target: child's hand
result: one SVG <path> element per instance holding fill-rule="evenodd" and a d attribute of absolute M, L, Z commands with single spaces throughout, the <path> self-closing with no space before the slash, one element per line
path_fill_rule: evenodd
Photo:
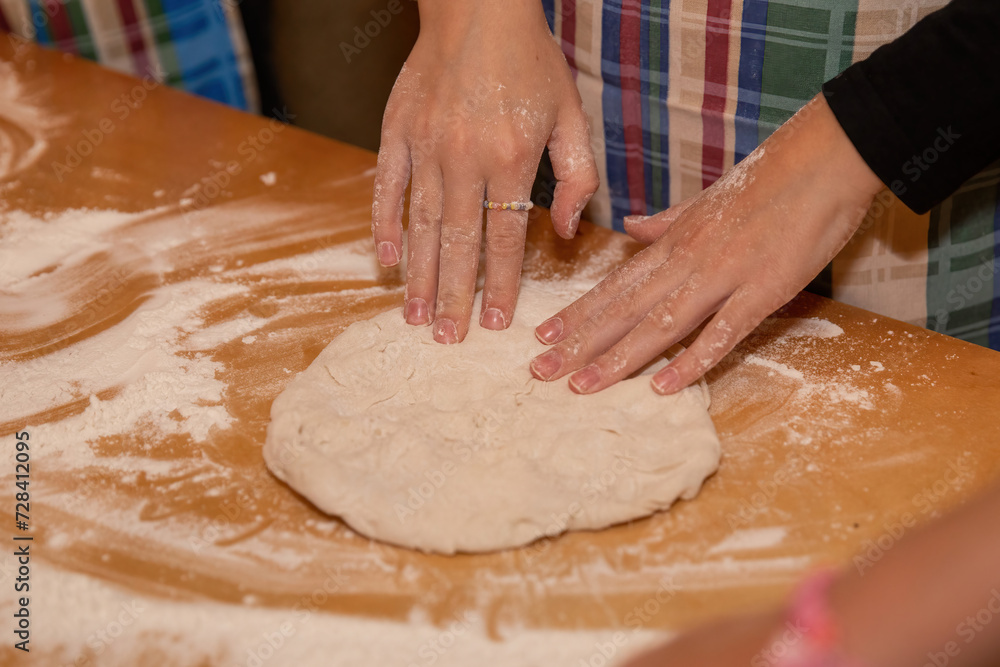
<path fill-rule="evenodd" d="M 473 303 L 480 250 L 484 197 L 497 202 L 527 202 L 543 148 L 548 145 L 558 183 L 552 208 L 553 225 L 559 235 L 569 239 L 575 234 L 581 211 L 599 184 L 582 102 L 566 62 L 548 30 L 538 0 L 490 0 L 472 3 L 440 3 L 424 0 L 420 2 L 421 34 L 393 89 L 384 116 L 373 204 L 373 234 L 379 261 L 389 267 L 401 259 L 402 239 L 401 219 L 405 188 L 412 172 L 405 307 L 406 321 L 412 324 L 434 323 L 434 339 L 445 344 L 461 341 L 467 333 Z M 486 278 L 480 323 L 488 329 L 504 329 L 511 323 L 523 259 L 527 211 L 488 211 L 486 237 Z"/>
<path fill-rule="evenodd" d="M 664 394 L 677 392 L 703 375 L 764 319 L 809 283 L 847 242 L 861 222 L 873 198 L 883 185 L 861 158 L 822 98 L 816 98 L 747 158 L 706 191 L 655 216 L 625 220 L 626 229 L 634 238 L 651 244 L 603 280 L 597 287 L 535 329 L 538 338 L 555 346 L 532 361 L 531 370 L 538 379 L 553 380 L 572 373 L 570 387 L 579 393 L 593 393 L 629 376 L 715 314 L 691 346 L 652 378 L 653 389 Z"/>

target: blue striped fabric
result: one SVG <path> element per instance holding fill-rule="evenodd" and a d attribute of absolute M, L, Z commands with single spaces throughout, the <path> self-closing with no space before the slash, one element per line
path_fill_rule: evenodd
<path fill-rule="evenodd" d="M 167 84 L 243 110 L 256 111 L 258 106 L 256 82 L 239 14 L 231 0 L 17 0 L 5 0 L 0 6 L 0 25 L 24 38 L 33 40 L 44 46 L 94 59 L 111 68 L 139 77 L 147 76 L 152 72 L 161 73 Z"/>
<path fill-rule="evenodd" d="M 601 72 L 604 83 L 602 96 L 608 188 L 610 193 L 614 229 L 624 231 L 622 219 L 631 212 L 627 174 L 625 138 L 623 132 L 625 125 L 623 116 L 620 56 L 620 40 L 621 0 L 606 0 L 602 11 Z"/>
<path fill-rule="evenodd" d="M 39 0 L 30 0 L 28 4 L 30 11 L 31 20 L 35 31 L 35 41 L 41 45 L 48 46 L 53 45 L 53 40 L 49 30 L 49 23 L 47 19 L 47 14 Z"/>
<path fill-rule="evenodd" d="M 669 206 L 669 151 L 668 140 L 669 117 L 665 104 L 668 91 L 668 77 L 662 74 L 660 68 L 669 61 L 669 0 L 662 3 L 657 0 L 642 4 L 640 28 L 640 60 L 641 80 L 644 174 L 646 189 L 646 213 L 652 213 Z"/>
<path fill-rule="evenodd" d="M 219 4 L 220 0 L 161 0 L 180 66 L 185 88 L 198 95 L 245 110 L 248 106 L 226 18 Z"/>
<path fill-rule="evenodd" d="M 760 141 L 758 129 L 766 38 L 768 4 L 767 0 L 744 0 L 742 29 L 740 35 L 740 57 L 739 62 L 737 104 L 734 126 L 735 141 L 734 152 L 735 162 L 739 162 L 755 149 Z"/>

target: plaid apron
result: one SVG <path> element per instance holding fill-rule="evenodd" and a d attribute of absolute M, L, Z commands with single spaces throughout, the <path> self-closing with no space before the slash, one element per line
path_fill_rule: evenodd
<path fill-rule="evenodd" d="M 96 61 L 110 68 L 139 77 L 152 76 L 180 89 L 247 111 L 259 111 L 257 87 L 238 7 L 234 0 L 0 0 L 0 29 L 40 44 Z"/>
<path fill-rule="evenodd" d="M 908 29 L 924 16 L 946 3 L 942 0 L 586 0 L 542 0 L 548 21 L 575 75 L 590 121 L 602 184 L 587 213 L 593 222 L 622 231 L 624 215 L 655 213 L 701 191 L 752 150 L 820 90 L 822 83 Z M 925 215 L 915 215 L 887 191 L 878 196 L 857 234 L 812 286 L 837 300 L 1000 350 L 1000 166 L 994 165 L 965 184 L 956 194 Z"/>

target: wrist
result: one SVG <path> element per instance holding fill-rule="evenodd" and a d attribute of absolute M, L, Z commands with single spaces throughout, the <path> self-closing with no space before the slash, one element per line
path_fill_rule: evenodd
<path fill-rule="evenodd" d="M 831 190 L 838 189 L 847 200 L 864 201 L 866 209 L 871 199 L 884 187 L 881 181 L 864 160 L 857 150 L 833 113 L 822 94 L 817 94 L 802 111 L 807 117 L 807 122 L 811 131 L 807 141 L 810 160 L 815 161 L 819 167 L 825 171 Z M 818 154 L 822 159 L 816 160 Z"/>
<path fill-rule="evenodd" d="M 443 47 L 463 42 L 472 34 L 480 32 L 501 34 L 506 39 L 510 39 L 511 35 L 520 36 L 525 32 L 543 26 L 548 30 L 540 0 L 473 0 L 462 2 L 451 0 L 418 0 L 420 24 L 420 35 Z"/>

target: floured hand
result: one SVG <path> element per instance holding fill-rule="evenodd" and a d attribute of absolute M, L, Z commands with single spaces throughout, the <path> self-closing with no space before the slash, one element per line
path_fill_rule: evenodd
<path fill-rule="evenodd" d="M 583 208 L 599 185 L 586 117 L 569 68 L 547 28 L 540 4 L 535 0 L 452 3 L 421 0 L 421 34 L 394 86 L 384 116 L 373 203 L 373 235 L 380 264 L 391 267 L 400 261 L 402 249 L 402 211 L 406 186 L 412 175 L 408 236 L 408 254 L 404 316 L 411 325 L 434 323 L 434 339 L 442 343 L 460 342 L 468 332 L 480 253 L 484 197 L 497 202 L 527 201 L 542 151 L 547 144 L 558 183 L 551 212 L 554 228 L 564 239 L 574 236 Z M 486 228 L 486 279 L 479 323 L 489 329 L 505 329 L 512 320 L 524 250 L 528 212 L 489 210 Z"/>
<path fill-rule="evenodd" d="M 538 379 L 553 380 L 569 375 L 570 387 L 579 393 L 594 393 L 626 377 L 687 335 L 710 316 L 715 315 L 689 348 L 650 380 L 656 392 L 672 394 L 701 377 L 764 319 L 809 283 L 850 239 L 882 185 L 851 144 L 823 99 L 817 97 L 714 185 L 690 199 L 654 216 L 627 218 L 624 225 L 632 237 L 651 244 L 617 269 L 587 294 L 536 328 L 537 337 L 555 347 L 532 360 L 531 371 Z"/>

